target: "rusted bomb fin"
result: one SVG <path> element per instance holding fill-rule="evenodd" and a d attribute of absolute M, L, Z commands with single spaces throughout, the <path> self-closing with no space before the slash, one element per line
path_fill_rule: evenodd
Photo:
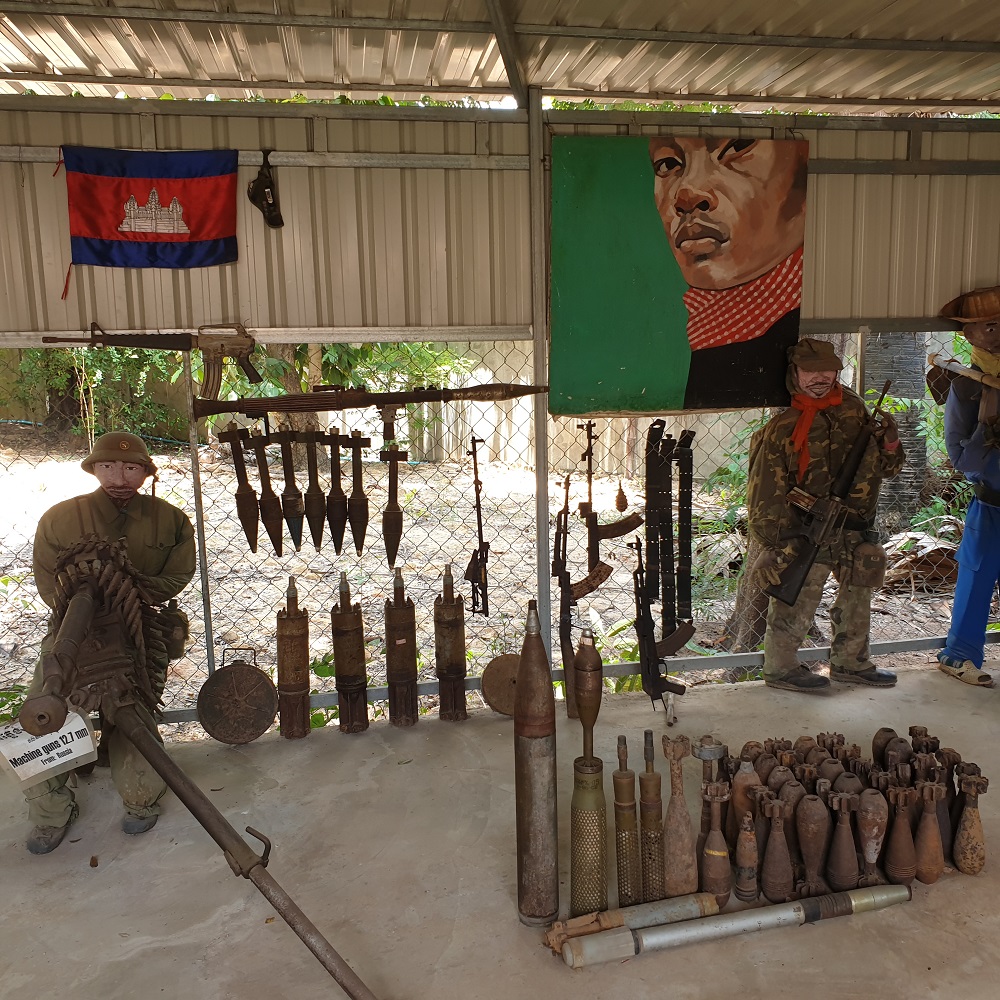
<path fill-rule="evenodd" d="M 386 669 L 389 699 L 389 718 L 392 725 L 402 727 L 413 726 L 418 720 L 417 687 L 417 663 L 415 609 L 414 602 L 405 595 L 401 569 L 395 568 L 393 583 L 393 599 L 385 603 L 386 657 Z"/>
<path fill-rule="evenodd" d="M 719 939 L 762 930 L 816 922 L 823 919 L 882 909 L 912 899 L 909 886 L 879 886 L 826 895 L 780 904 L 661 926 L 638 929 L 624 927 L 565 941 L 562 950 L 563 959 L 570 968 L 579 968 L 603 962 L 627 960 L 643 952 L 663 950 L 694 942 Z"/>
<path fill-rule="evenodd" d="M 259 521 L 259 506 L 256 493 L 249 483 L 243 452 L 244 443 L 249 439 L 249 430 L 238 428 L 235 422 L 230 422 L 226 430 L 218 434 L 219 441 L 230 445 L 238 484 L 235 496 L 237 513 L 251 552 L 257 553 Z"/>
<path fill-rule="evenodd" d="M 462 721 L 467 719 L 465 680 L 467 671 L 466 645 L 463 595 L 455 593 L 451 564 L 447 564 L 444 571 L 442 593 L 434 601 L 435 655 L 436 672 L 439 683 L 439 718 L 444 721 Z"/>
<path fill-rule="evenodd" d="M 282 514 L 281 503 L 272 489 L 266 450 L 268 440 L 258 431 L 254 431 L 250 438 L 250 444 L 256 455 L 258 471 L 261 482 L 259 505 L 260 520 L 271 542 L 276 555 L 282 555 Z"/>
<path fill-rule="evenodd" d="M 349 441 L 351 452 L 353 484 L 352 492 L 347 505 L 347 512 L 357 555 L 362 554 L 369 518 L 369 501 L 364 492 L 361 450 L 371 446 L 371 439 L 362 437 L 360 431 L 352 431 Z"/>
<path fill-rule="evenodd" d="M 380 452 L 380 460 L 388 464 L 388 498 L 382 518 L 383 539 L 389 568 L 394 567 L 402 534 L 403 514 L 398 502 L 399 463 L 408 460 L 408 452 L 399 450 L 397 445 L 393 440 L 386 449 Z"/>
<path fill-rule="evenodd" d="M 317 448 L 326 438 L 322 432 L 302 432 L 298 438 L 305 443 L 308 472 L 308 485 L 304 498 L 305 517 L 309 527 L 312 540 L 317 552 L 321 550 L 325 526 L 327 507 L 326 497 L 319 483 Z"/>
<path fill-rule="evenodd" d="M 494 402 L 514 399 L 527 395 L 548 392 L 548 385 L 528 385 L 505 383 L 489 383 L 450 389 L 438 388 L 418 389 L 390 392 L 370 392 L 364 389 L 348 389 L 340 387 L 316 387 L 312 393 L 293 394 L 271 397 L 248 397 L 238 400 L 222 401 L 199 399 L 193 400 L 195 417 L 203 417 L 220 413 L 239 413 L 257 417 L 276 412 L 326 412 L 375 406 L 382 408 L 393 404 L 400 406 L 416 403 L 462 401 Z"/>
<path fill-rule="evenodd" d="M 300 439 L 295 431 L 283 431 L 271 435 L 271 441 L 280 445 L 284 480 L 284 486 L 281 496 L 281 510 L 296 551 L 300 551 L 305 512 L 303 495 L 295 480 L 294 460 L 292 445 Z"/>
<path fill-rule="evenodd" d="M 331 448 L 331 482 L 327 500 L 327 520 L 337 555 L 341 553 L 346 528 L 348 521 L 348 500 L 342 486 L 342 475 L 340 450 L 342 439 L 336 426 L 321 440 Z"/>
<path fill-rule="evenodd" d="M 350 589 L 346 574 L 341 571 L 339 585 L 339 604 L 331 609 L 332 640 L 335 666 L 335 682 L 338 698 L 340 732 L 351 734 L 365 731 L 369 724 L 367 708 L 367 679 L 365 653 L 364 626 L 360 603 L 352 605 Z"/>

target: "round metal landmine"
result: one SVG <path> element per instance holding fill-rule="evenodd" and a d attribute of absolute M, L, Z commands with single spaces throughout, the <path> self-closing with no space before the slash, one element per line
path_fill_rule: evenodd
<path fill-rule="evenodd" d="M 278 709 L 278 695 L 274 684 L 266 672 L 253 665 L 240 660 L 235 660 L 214 672 L 203 685 L 197 699 L 198 720 L 209 735 L 218 741 L 230 744 L 243 744 L 251 742 L 267 731 L 274 722 Z"/>
<path fill-rule="evenodd" d="M 491 660 L 484 669 L 481 680 L 483 698 L 491 709 L 500 714 L 513 717 L 516 679 L 520 657 L 516 654 L 502 654 Z"/>

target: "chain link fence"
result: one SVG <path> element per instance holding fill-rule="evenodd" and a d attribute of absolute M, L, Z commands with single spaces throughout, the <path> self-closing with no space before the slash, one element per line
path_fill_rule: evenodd
<path fill-rule="evenodd" d="M 519 651 L 527 599 L 535 595 L 538 558 L 550 559 L 551 534 L 569 476 L 570 527 L 567 551 L 571 580 L 587 573 L 587 532 L 577 506 L 588 498 L 585 419 L 548 418 L 548 537 L 539 542 L 536 524 L 534 396 L 528 395 L 502 403 L 449 402 L 400 408 L 394 437 L 408 458 L 399 465 L 398 499 L 404 526 L 396 562 L 416 611 L 419 679 L 434 680 L 433 604 L 447 563 L 465 597 L 469 675 L 476 676 L 495 655 Z M 193 624 L 186 656 L 172 664 L 165 700 L 167 709 L 191 709 L 209 669 L 240 657 L 274 673 L 276 614 L 284 606 L 289 577 L 296 578 L 300 607 L 308 611 L 315 691 L 334 691 L 329 609 L 338 602 L 340 573 L 345 573 L 365 623 L 369 686 L 385 684 L 384 608 L 394 589 L 380 527 L 389 487 L 389 466 L 378 458 L 383 445 L 383 415 L 373 408 L 319 414 L 319 427 L 372 439 L 362 453 L 361 480 L 372 514 L 360 555 L 348 530 L 339 556 L 326 530 L 318 552 L 306 525 L 298 552 L 283 525 L 283 555 L 277 557 L 262 527 L 256 553 L 251 553 L 234 507 L 237 479 L 230 449 L 213 435 L 197 449 L 205 566 L 181 598 Z M 900 334 L 866 338 L 863 357 L 857 335 L 833 338 L 849 363 L 844 380 L 868 391 L 893 378 L 890 400 L 910 462 L 902 477 L 885 485 L 878 519 L 889 554 L 887 585 L 873 601 L 872 639 L 891 641 L 945 633 L 956 570 L 954 558 L 967 496 L 943 457 L 941 411 L 926 394 L 923 378 L 927 349 L 952 353 L 952 339 Z M 15 405 L 11 388 L 24 374 L 24 352 L 0 351 L 0 485 L 5 498 L 0 539 L 0 690 L 29 681 L 48 615 L 31 578 L 31 544 L 38 515 L 58 501 L 94 489 L 95 481 L 78 467 L 89 446 L 66 410 L 66 394 L 44 393 Z M 741 581 L 746 558 L 746 464 L 751 432 L 768 420 L 768 410 L 668 416 L 667 433 L 694 430 L 693 564 L 692 591 L 696 636 L 685 652 L 710 654 L 756 648 L 755 628 L 740 620 L 756 597 Z M 644 448 L 650 418 L 595 418 L 591 499 L 600 523 L 608 525 L 644 507 Z M 602 541 L 601 557 L 613 570 L 608 580 L 577 605 L 573 641 L 584 623 L 592 626 L 606 662 L 636 661 L 632 533 Z M 458 384 L 532 381 L 531 342 L 434 344 Z M 188 443 L 161 437 L 149 442 L 160 473 L 156 493 L 196 518 L 195 478 Z M 478 540 L 470 441 L 477 437 L 484 537 L 489 544 L 489 617 L 472 613 L 463 574 Z M 270 478 L 279 495 L 284 484 L 280 450 L 273 444 L 266 449 Z M 809 641 L 825 645 L 832 580 Z M 245 452 L 250 484 L 260 493 L 260 471 L 252 450 Z M 330 452 L 321 448 L 319 470 L 323 492 L 330 487 Z M 343 487 L 352 492 L 350 451 L 343 451 Z M 308 484 L 302 453 L 295 472 L 299 490 Z M 375 702 L 373 716 L 386 715 L 386 705 Z M 262 430 L 261 423 L 239 418 L 239 424 Z M 183 410 L 183 396 L 174 395 L 173 408 Z M 553 585 L 552 605 L 558 610 L 558 589 Z M 421 701 L 431 711 L 435 697 Z"/>

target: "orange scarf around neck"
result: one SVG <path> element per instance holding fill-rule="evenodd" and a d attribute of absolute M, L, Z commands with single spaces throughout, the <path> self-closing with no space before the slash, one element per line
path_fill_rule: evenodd
<path fill-rule="evenodd" d="M 841 404 L 843 397 L 841 385 L 838 381 L 827 395 L 819 399 L 799 393 L 792 396 L 791 406 L 800 411 L 800 415 L 794 427 L 791 440 L 798 453 L 798 480 L 802 482 L 810 461 L 808 446 L 808 436 L 816 413 L 827 408 Z"/>

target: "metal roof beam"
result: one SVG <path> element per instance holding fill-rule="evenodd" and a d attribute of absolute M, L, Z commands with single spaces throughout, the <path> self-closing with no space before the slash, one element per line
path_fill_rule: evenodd
<path fill-rule="evenodd" d="M 503 0 L 485 0 L 487 9 L 494 27 L 494 33 L 506 71 L 507 78 L 519 108 L 526 108 L 528 97 L 527 85 L 517 49 L 517 42 L 511 21 L 503 4 Z"/>
<path fill-rule="evenodd" d="M 75 3 L 43 2 L 39 0 L 4 0 L 1 13 L 5 15 L 20 14 L 142 21 L 175 22 L 315 28 L 320 27 L 381 31 L 392 30 L 451 32 L 493 33 L 493 25 L 487 21 L 465 21 L 446 19 L 433 19 L 354 17 L 326 15 L 269 14 L 265 13 L 208 10 L 166 9 Z"/>
<path fill-rule="evenodd" d="M 845 37 L 697 32 L 549 25 L 517 24 L 514 29 L 521 35 L 592 40 L 766 47 L 917 52 L 1000 53 L 1000 41 L 970 40 Z"/>
<path fill-rule="evenodd" d="M 382 31 L 389 30 L 482 33 L 500 35 L 495 22 L 433 19 L 358 17 L 148 8 L 77 3 L 45 2 L 41 0 L 4 0 L 2 14 L 12 14 L 119 19 L 142 21 L 180 22 L 287 27 L 322 27 Z M 1000 53 L 1000 41 L 971 40 L 819 36 L 668 31 L 664 30 L 529 24 L 513 24 L 505 17 L 512 36 L 519 35 L 592 40 L 794 48 L 915 52 Z M 492 16 L 500 0 L 486 0 Z"/>

